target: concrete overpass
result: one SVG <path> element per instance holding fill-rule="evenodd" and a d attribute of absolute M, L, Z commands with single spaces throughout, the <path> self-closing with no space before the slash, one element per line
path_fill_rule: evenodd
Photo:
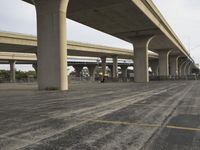
<path fill-rule="evenodd" d="M 134 53 L 135 81 L 138 82 L 149 82 L 148 69 L 148 58 L 147 54 L 149 49 L 159 53 L 159 75 L 164 76 L 169 75 L 169 65 L 168 60 L 169 54 L 177 58 L 172 60 L 175 65 L 173 70 L 175 70 L 174 74 L 177 74 L 177 62 L 178 57 L 182 57 L 187 60 L 188 64 L 194 64 L 193 60 L 186 49 L 158 10 L 151 0 L 103 0 L 99 1 L 89 0 L 52 0 L 48 1 L 44 0 L 23 0 L 36 6 L 38 37 L 38 49 L 37 53 L 38 59 L 38 75 L 39 89 L 45 89 L 51 87 L 62 90 L 67 90 L 68 88 L 66 73 L 66 37 L 66 16 L 71 19 L 124 40 L 133 43 L 134 47 Z"/>
<path fill-rule="evenodd" d="M 37 73 L 37 59 L 36 54 L 28 53 L 22 53 L 4 52 L 0 52 L 0 64 L 10 64 L 10 80 L 11 82 L 15 82 L 15 64 L 32 64 L 32 66 L 35 70 Z M 90 75 L 91 79 L 94 79 L 96 72 L 96 68 L 97 70 L 98 66 L 104 66 L 104 64 L 102 64 L 101 58 L 93 57 L 73 56 L 68 56 L 67 58 L 67 62 L 69 66 L 71 66 L 75 69 L 76 75 L 76 77 L 80 77 L 80 74 L 83 68 L 83 67 L 87 67 Z M 127 70 L 129 66 L 133 66 L 133 60 L 131 59 L 118 59 L 117 62 L 116 72 L 118 77 L 118 66 L 121 67 L 122 75 L 123 78 L 127 78 Z M 113 60 L 112 58 L 108 58 L 107 57 L 105 66 L 108 66 L 111 72 L 111 77 L 113 77 Z M 103 72 L 105 72 L 104 69 Z"/>
<path fill-rule="evenodd" d="M 34 36 L 14 33 L 4 32 L 0 32 L 0 60 L 5 62 L 0 62 L 3 63 L 8 63 L 4 61 L 10 60 L 11 75 L 13 76 L 14 74 L 14 68 L 16 61 L 19 63 L 30 63 L 34 64 L 33 67 L 36 68 L 36 64 L 37 58 L 36 59 L 37 49 L 37 38 Z M 83 66 L 82 62 L 79 62 L 80 66 L 75 65 L 73 61 L 73 60 L 78 58 L 76 56 L 89 56 L 91 58 L 79 58 L 78 57 L 79 61 L 81 59 L 85 62 L 92 58 L 96 59 L 96 57 L 100 57 L 104 72 L 105 74 L 106 64 L 107 63 L 108 66 L 108 63 L 105 58 L 111 58 L 116 61 L 112 61 L 113 65 L 109 64 L 110 68 L 114 72 L 113 76 L 115 79 L 118 75 L 117 71 L 117 67 L 118 63 L 121 67 L 124 62 L 120 63 L 120 61 L 116 59 L 126 59 L 133 60 L 134 55 L 133 50 L 129 49 L 116 48 L 112 47 L 98 45 L 82 43 L 78 42 L 68 41 L 67 47 L 68 49 L 67 54 L 68 52 L 68 64 L 70 65 L 74 64 L 74 66 L 77 70 L 81 70 Z M 148 53 L 150 60 L 158 59 L 158 54 L 150 51 Z M 94 66 L 89 65 L 89 70 L 95 70 Z M 125 72 L 127 68 L 123 67 L 123 69 Z M 14 77 L 12 77 L 13 82 L 14 81 Z"/>
<path fill-rule="evenodd" d="M 15 82 L 15 64 L 32 64 L 33 68 L 37 71 L 37 59 L 36 54 L 30 53 L 4 52 L 0 52 L 0 64 L 10 64 L 11 74 L 11 82 Z M 73 56 L 69 56 L 68 54 L 67 61 L 67 62 L 69 66 L 73 66 L 77 74 L 77 76 L 81 76 L 79 74 L 85 65 L 88 69 L 91 77 L 94 77 L 95 73 L 95 68 L 100 65 L 103 66 L 101 58 L 97 57 L 93 57 Z M 117 62 L 117 66 L 120 66 L 123 76 L 121 77 L 126 78 L 127 76 L 127 70 L 128 66 L 133 66 L 133 60 L 131 59 L 118 59 Z M 158 76 L 158 64 L 155 62 L 158 62 L 158 57 L 156 58 L 157 55 L 154 53 L 149 53 L 150 58 L 149 67 L 151 67 L 153 77 L 154 76 Z M 107 58 L 105 66 L 109 66 L 111 73 L 113 72 L 113 59 L 111 58 Z M 184 75 L 190 75 L 186 73 L 189 72 L 191 73 L 194 67 L 194 66 L 191 65 L 190 68 L 184 68 L 183 76 Z M 114 76 L 115 78 L 118 76 L 117 68 L 119 67 L 115 67 L 117 69 L 116 71 L 116 77 Z M 111 74 L 112 75 L 113 77 L 113 74 Z"/>
<path fill-rule="evenodd" d="M 24 59 L 30 60 L 27 58 L 33 59 L 34 56 L 26 54 L 25 53 L 32 53 L 36 54 L 37 52 L 37 37 L 30 35 L 21 34 L 17 33 L 5 32 L 0 32 L 0 51 L 3 52 L 14 52 L 14 56 L 17 60 L 19 56 L 20 58 L 18 59 Z M 127 59 L 133 59 L 133 50 L 129 49 L 125 49 L 113 47 L 84 43 L 71 41 L 67 41 L 66 44 L 67 50 L 67 54 L 71 56 L 78 56 L 99 57 L 106 57 L 111 58 L 114 56 L 118 56 L 118 58 Z M 150 51 L 148 53 L 150 59 L 158 59 L 158 54 L 155 53 Z M 7 54 L 10 59 L 10 53 L 2 53 L 0 54 L 5 56 Z M 17 54 L 16 52 L 23 53 L 25 54 Z M 22 56 L 26 55 L 26 57 Z M 3 57 L 2 55 L 1 58 Z"/>

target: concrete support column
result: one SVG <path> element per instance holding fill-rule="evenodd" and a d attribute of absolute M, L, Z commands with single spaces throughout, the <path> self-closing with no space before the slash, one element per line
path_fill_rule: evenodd
<path fill-rule="evenodd" d="M 94 80 L 95 78 L 96 65 L 89 65 L 87 66 L 91 79 Z"/>
<path fill-rule="evenodd" d="M 192 71 L 193 63 L 190 63 L 189 67 L 188 68 L 187 74 L 190 75 L 192 75 Z"/>
<path fill-rule="evenodd" d="M 16 71 L 15 67 L 16 61 L 11 60 L 10 62 L 9 60 L 10 66 L 10 82 L 14 83 L 16 79 L 15 77 Z"/>
<path fill-rule="evenodd" d="M 109 66 L 110 72 L 110 77 L 113 77 L 113 66 L 111 66 L 113 65 Z"/>
<path fill-rule="evenodd" d="M 190 65 L 190 61 L 189 60 L 185 63 L 183 73 L 184 76 L 188 76 L 187 75 L 188 66 Z"/>
<path fill-rule="evenodd" d="M 134 51 L 134 78 L 135 82 L 149 82 L 149 77 L 148 66 L 149 68 L 148 61 L 148 46 L 150 42 L 153 38 L 152 36 L 146 36 L 144 37 L 140 37 L 133 39 Z"/>
<path fill-rule="evenodd" d="M 179 77 L 182 77 L 184 74 L 184 69 L 186 62 L 187 64 L 187 59 L 186 58 L 182 58 L 180 61 L 179 70 Z"/>
<path fill-rule="evenodd" d="M 36 8 L 37 16 L 37 29 L 38 49 L 37 53 L 38 63 L 38 81 L 39 89 L 43 90 L 47 89 L 62 90 L 68 90 L 67 63 L 67 57 L 66 28 L 66 14 L 67 10 L 68 0 L 34 0 Z"/>
<path fill-rule="evenodd" d="M 169 61 L 170 59 L 170 75 L 173 76 L 178 76 L 178 60 L 179 56 L 172 55 L 172 57 L 171 55 Z"/>
<path fill-rule="evenodd" d="M 187 61 L 186 65 L 184 67 L 184 76 L 187 76 L 188 74 L 188 69 L 190 66 L 191 62 L 189 61 Z"/>
<path fill-rule="evenodd" d="M 106 68 L 106 57 L 101 57 L 101 61 L 102 71 L 102 80 L 106 79 L 105 78 Z"/>
<path fill-rule="evenodd" d="M 37 75 L 37 67 L 38 69 L 37 63 L 33 63 L 32 66 L 34 69 Z"/>
<path fill-rule="evenodd" d="M 81 77 L 81 74 L 80 74 L 84 66 L 82 65 L 75 65 L 72 67 L 74 67 L 76 75 L 76 77 Z"/>
<path fill-rule="evenodd" d="M 113 60 L 113 76 L 112 77 L 114 78 L 118 78 L 118 57 L 116 56 L 112 58 Z"/>
<path fill-rule="evenodd" d="M 122 74 L 122 78 L 127 78 L 127 70 L 128 66 L 124 65 L 119 67 L 121 67 Z"/>
<path fill-rule="evenodd" d="M 165 77 L 169 76 L 169 54 L 171 50 L 161 50 L 158 52 L 159 56 L 159 76 L 164 76 Z"/>
<path fill-rule="evenodd" d="M 158 60 L 156 59 L 151 60 L 149 62 L 149 66 L 151 67 L 153 76 L 158 76 Z"/>

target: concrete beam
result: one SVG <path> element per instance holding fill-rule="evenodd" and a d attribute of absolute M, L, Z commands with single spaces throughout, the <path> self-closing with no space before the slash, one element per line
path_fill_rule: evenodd
<path fill-rule="evenodd" d="M 37 38 L 34 36 L 27 35 L 21 34 L 4 32 L 0 32 L 0 51 L 2 51 L 0 57 L 0 59 L 5 60 L 5 59 L 24 60 L 37 60 L 36 56 L 28 53 L 37 53 Z M 84 43 L 71 41 L 67 41 L 66 44 L 67 51 L 68 55 L 73 56 L 79 56 L 100 57 L 110 57 L 110 58 L 114 55 L 118 55 L 118 58 L 128 59 L 132 59 L 134 54 L 133 53 L 133 49 L 126 49 L 111 47 L 93 44 Z M 158 58 L 158 54 L 150 52 L 148 54 L 150 59 Z M 7 53 L 9 52 L 16 52 L 14 53 Z M 18 53 L 20 52 L 21 54 Z"/>
<path fill-rule="evenodd" d="M 153 38 L 153 36 L 141 36 L 143 37 L 138 37 L 133 39 L 134 51 L 134 78 L 135 82 L 149 82 L 149 77 L 148 66 L 149 68 L 148 61 L 148 46 L 150 42 Z"/>
<path fill-rule="evenodd" d="M 48 0 L 50 1 L 42 0 L 34 0 L 37 14 L 37 25 L 38 45 L 38 49 L 37 53 L 38 61 L 38 86 L 40 90 L 52 89 L 55 90 L 67 90 L 68 88 L 67 68 L 66 37 L 66 14 L 67 10 L 68 0 Z"/>

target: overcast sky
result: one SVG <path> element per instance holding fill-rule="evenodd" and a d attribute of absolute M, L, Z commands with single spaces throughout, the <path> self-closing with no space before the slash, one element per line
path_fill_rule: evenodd
<path fill-rule="evenodd" d="M 199 36 L 200 32 L 200 16 L 199 18 L 200 10 L 200 0 L 153 0 L 158 8 L 161 12 L 167 21 L 183 43 L 190 51 L 191 55 L 196 63 L 200 63 L 200 40 Z M 36 35 L 36 14 L 34 6 L 28 4 L 20 0 L 0 0 L 0 30 L 3 31 L 17 32 L 20 33 Z M 68 40 L 78 41 L 116 47 L 128 48 L 132 48 L 131 44 L 113 37 L 90 28 L 70 20 L 67 20 L 67 32 Z M 17 68 L 24 70 L 30 69 L 30 66 L 21 66 Z M 3 68 L 8 68 L 8 66 L 3 66 Z M 0 70 L 2 67 L 0 65 Z"/>

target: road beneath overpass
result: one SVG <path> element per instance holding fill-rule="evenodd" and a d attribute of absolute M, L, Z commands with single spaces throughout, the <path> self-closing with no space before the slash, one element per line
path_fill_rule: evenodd
<path fill-rule="evenodd" d="M 200 144 L 200 103 L 199 99 L 200 95 L 199 91 L 200 85 L 200 81 L 179 81 L 171 82 L 150 82 L 149 84 L 127 83 L 107 83 L 103 84 L 97 83 L 71 83 L 71 89 L 67 92 L 53 92 L 37 91 L 37 85 L 21 84 L 0 84 L 0 106 L 0 150 L 12 150 L 16 149 L 25 150 L 62 150 L 66 149 L 73 150 L 106 150 L 110 149 L 121 150 L 186 150 L 199 150 Z"/>

